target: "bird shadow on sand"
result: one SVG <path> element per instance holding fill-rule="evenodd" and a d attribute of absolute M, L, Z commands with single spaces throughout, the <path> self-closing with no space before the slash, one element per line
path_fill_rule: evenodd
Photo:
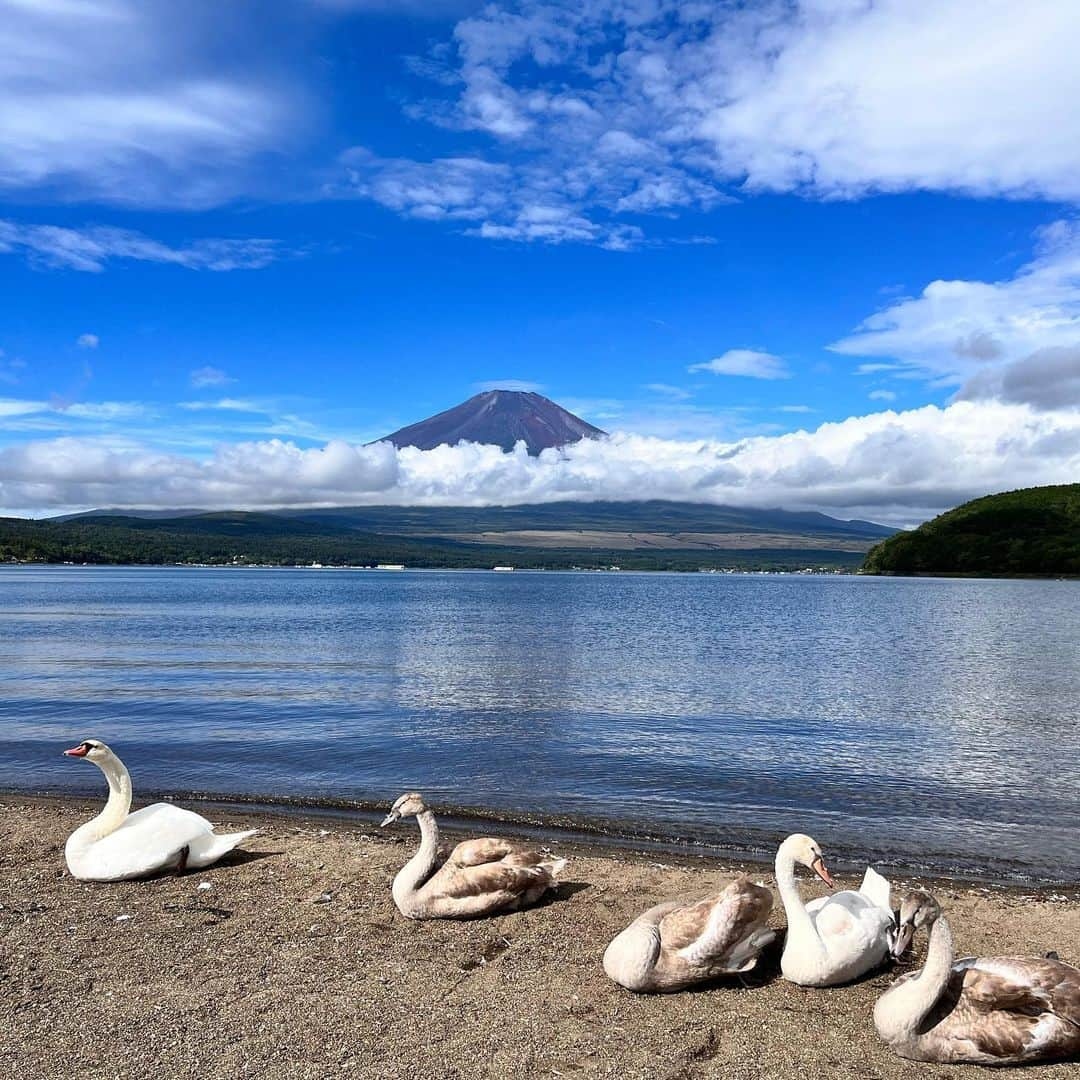
<path fill-rule="evenodd" d="M 693 985 L 682 988 L 678 993 L 691 994 L 709 993 L 716 990 L 739 991 L 750 991 L 764 988 L 780 979 L 780 958 L 782 954 L 784 939 L 784 931 L 779 931 L 776 938 L 762 950 L 753 969 L 744 973 L 735 972 L 725 973 Z"/>
<path fill-rule="evenodd" d="M 232 869 L 284 854 L 283 850 L 251 851 L 253 850 L 234 849 L 209 867 L 197 868 L 189 868 L 184 874 L 189 875 Z"/>
<path fill-rule="evenodd" d="M 570 900 L 576 894 L 592 888 L 592 884 L 586 882 L 560 881 L 555 888 L 550 890 L 534 904 L 530 905 L 530 910 L 537 910 Z"/>

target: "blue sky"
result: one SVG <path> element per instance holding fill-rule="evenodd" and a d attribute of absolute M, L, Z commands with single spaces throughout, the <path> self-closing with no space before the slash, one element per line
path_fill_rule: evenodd
<path fill-rule="evenodd" d="M 6 39 L 0 66 L 0 501 L 6 513 L 46 513 L 92 505 L 281 505 L 377 502 L 480 502 L 649 495 L 824 509 L 906 524 L 985 490 L 1076 479 L 1080 458 L 1080 123 L 1075 114 L 1080 17 L 1069 0 L 1032 0 L 1021 26 L 1005 0 L 768 0 L 743 6 L 682 0 L 532 0 L 495 4 L 292 0 L 179 5 L 151 0 L 0 0 Z M 538 389 L 616 435 L 612 441 L 536 462 L 467 447 L 425 456 L 362 445 L 492 384 Z"/>

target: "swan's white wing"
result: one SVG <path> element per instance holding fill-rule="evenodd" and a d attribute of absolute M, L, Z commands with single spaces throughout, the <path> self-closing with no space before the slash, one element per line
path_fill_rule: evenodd
<path fill-rule="evenodd" d="M 843 893 L 834 897 L 826 898 L 828 902 L 821 904 L 814 914 L 814 924 L 821 939 L 827 944 L 830 938 L 836 939 L 853 934 L 858 924 L 857 919 L 847 904 L 842 901 Z"/>
<path fill-rule="evenodd" d="M 886 941 L 886 933 L 894 924 L 892 911 L 870 899 L 861 891 L 848 890 L 835 894 L 829 899 L 843 906 L 857 923 L 872 937 L 880 937 Z"/>
<path fill-rule="evenodd" d="M 892 909 L 891 896 L 891 886 L 888 880 L 877 872 L 873 868 L 868 866 L 858 892 L 876 905 L 891 913 Z"/>
<path fill-rule="evenodd" d="M 816 899 L 806 904 L 806 908 L 821 935 L 835 935 L 844 933 L 857 925 L 864 927 L 873 937 L 893 926 L 893 916 L 889 909 L 868 898 L 861 890 L 846 890 Z"/>
<path fill-rule="evenodd" d="M 824 898 L 812 905 L 807 905 L 821 942 L 840 971 L 850 968 L 853 973 L 858 974 L 884 959 L 890 944 L 890 934 L 893 924 L 891 913 L 869 900 L 860 892 L 846 890 Z"/>
<path fill-rule="evenodd" d="M 118 879 L 146 875 L 179 864 L 182 850 L 195 840 L 213 831 L 211 823 L 197 814 L 169 804 L 162 803 L 149 806 L 129 815 L 118 829 L 92 845 L 86 856 L 94 877 L 101 879 Z"/>

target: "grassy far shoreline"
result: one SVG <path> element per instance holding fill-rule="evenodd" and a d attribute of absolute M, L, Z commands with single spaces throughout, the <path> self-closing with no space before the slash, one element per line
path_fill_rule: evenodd
<path fill-rule="evenodd" d="M 820 549 L 719 549 L 708 551 L 661 549 L 645 552 L 613 548 L 594 550 L 499 547 L 463 543 L 454 545 L 404 540 L 399 544 L 389 542 L 395 538 L 380 537 L 365 545 L 335 542 L 329 546 L 271 542 L 266 549 L 247 543 L 240 545 L 163 547 L 154 543 L 133 552 L 125 547 L 4 543 L 3 521 L 0 521 L 0 565 L 162 566 L 284 568 L 372 569 L 381 564 L 400 565 L 408 569 L 483 570 L 508 565 L 520 570 L 602 570 L 696 572 L 701 570 L 732 571 L 791 571 L 811 568 L 854 573 L 863 557 L 861 553 Z"/>
<path fill-rule="evenodd" d="M 594 504 L 442 511 L 376 508 L 365 511 L 322 511 L 312 518 L 245 512 L 200 513 L 178 518 L 139 518 L 106 514 L 51 520 L 0 518 L 0 564 L 29 564 L 366 568 L 388 563 L 414 569 L 490 569 L 502 565 L 524 570 L 581 570 L 859 573 L 876 576 L 1042 578 L 1080 578 L 1080 484 L 1023 489 L 974 499 L 919 526 L 873 543 L 886 530 L 868 523 L 826 519 L 805 523 L 805 516 L 768 511 L 747 519 L 731 508 L 673 504 Z M 575 546 L 557 546 L 571 536 L 582 538 Z M 371 529 L 396 528 L 403 532 L 363 531 L 358 523 Z"/>
<path fill-rule="evenodd" d="M 239 852 L 207 871 L 140 882 L 95 885 L 74 881 L 63 870 L 63 840 L 87 815 L 82 805 L 1 799 L 6 835 L 0 854 L 0 1068 L 5 1074 L 53 1078 L 258 1077 L 297 1080 L 340 1074 L 381 1080 L 415 1075 L 436 1080 L 517 1076 L 669 1080 L 793 1080 L 821 1076 L 883 1080 L 953 1076 L 956 1070 L 902 1061 L 879 1042 L 870 1021 L 874 1002 L 897 976 L 923 960 L 923 942 L 910 962 L 882 969 L 856 984 L 824 991 L 799 989 L 778 977 L 774 952 L 747 978 L 715 982 L 691 994 L 634 996 L 606 980 L 599 962 L 607 941 L 641 911 L 664 898 L 706 895 L 744 869 L 771 886 L 767 870 L 722 859 L 682 859 L 558 844 L 570 859 L 563 884 L 547 904 L 511 915 L 462 923 L 409 923 L 393 910 L 389 882 L 416 846 L 415 829 L 376 830 L 365 824 L 244 814 L 223 817 L 228 826 L 257 825 L 261 831 Z M 962 952 L 1039 955 L 1052 948 L 1073 964 L 1080 935 L 1080 895 L 1042 894 L 892 874 L 895 894 L 929 884 L 948 911 Z M 1040 1066 L 1038 1076 L 1061 1080 L 1074 1074 L 1075 1063 Z M 825 890 L 808 879 L 801 885 L 807 899 Z M 778 902 L 769 924 L 785 925 Z M 995 1071 L 1018 1079 L 1031 1069 Z M 858 883 L 852 875 L 841 875 L 841 888 Z"/>
<path fill-rule="evenodd" d="M 576 508 L 524 507 L 489 515 L 452 508 L 443 512 L 348 515 L 349 511 L 327 512 L 313 519 L 261 513 L 212 513 L 168 519 L 99 515 L 67 520 L 0 519 L 0 562 L 118 565 L 198 565 L 363 566 L 400 563 L 412 568 L 489 568 L 505 564 L 524 569 L 624 569 L 689 571 L 701 569 L 856 569 L 871 544 L 887 530 L 865 523 L 846 523 L 812 515 L 759 514 L 748 519 L 723 508 L 629 504 L 622 510 L 584 504 Z"/>

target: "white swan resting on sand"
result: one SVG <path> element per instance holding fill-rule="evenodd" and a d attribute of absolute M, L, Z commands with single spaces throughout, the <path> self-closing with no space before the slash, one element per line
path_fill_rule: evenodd
<path fill-rule="evenodd" d="M 1080 969 L 1054 959 L 1013 957 L 965 958 L 954 960 L 952 933 L 935 898 L 920 889 L 907 897 L 902 904 L 900 926 L 893 952 L 898 957 L 904 952 L 916 929 L 928 928 L 929 948 L 922 970 L 902 976 L 875 1004 L 874 1023 L 880 1037 L 901 1057 L 927 1062 L 1008 1065 L 1080 1056 Z"/>
<path fill-rule="evenodd" d="M 86 759 L 99 767 L 108 781 L 109 797 L 101 814 L 75 831 L 66 842 L 65 857 L 69 870 L 75 878 L 91 881 L 117 881 L 143 877 L 163 871 L 206 867 L 220 859 L 257 830 L 220 835 L 215 834 L 211 823 L 196 813 L 165 803 L 154 804 L 129 814 L 132 796 L 130 775 L 116 754 L 102 742 L 91 738 L 64 752 L 69 757 Z"/>
<path fill-rule="evenodd" d="M 762 950 L 776 938 L 776 932 L 765 927 L 773 902 L 772 892 L 742 876 L 718 893 L 696 902 L 677 901 L 660 904 L 643 913 L 611 941 L 602 959 L 605 972 L 616 983 L 634 992 L 672 992 L 719 976 L 749 971 L 755 966 Z"/>
<path fill-rule="evenodd" d="M 788 930 L 781 962 L 781 972 L 786 979 L 800 985 L 821 987 L 837 985 L 856 979 L 880 965 L 889 954 L 895 925 L 891 905 L 889 882 L 869 866 L 858 891 L 847 890 L 803 904 L 795 878 L 794 867 L 796 862 L 814 870 L 831 889 L 834 881 L 824 863 L 820 847 L 811 837 L 794 833 L 779 846 L 775 862 L 776 880 L 788 921 Z"/>
<path fill-rule="evenodd" d="M 550 857 L 502 839 L 487 838 L 465 841 L 457 845 L 444 862 L 439 866 L 439 832 L 434 815 L 418 793 L 408 793 L 397 799 L 381 826 L 387 826 L 405 817 L 416 816 L 421 834 L 421 847 L 395 877 L 392 889 L 393 898 L 401 914 L 410 919 L 469 918 L 516 910 L 535 902 L 547 891 L 556 887 L 555 878 L 565 865 L 565 859 Z"/>

